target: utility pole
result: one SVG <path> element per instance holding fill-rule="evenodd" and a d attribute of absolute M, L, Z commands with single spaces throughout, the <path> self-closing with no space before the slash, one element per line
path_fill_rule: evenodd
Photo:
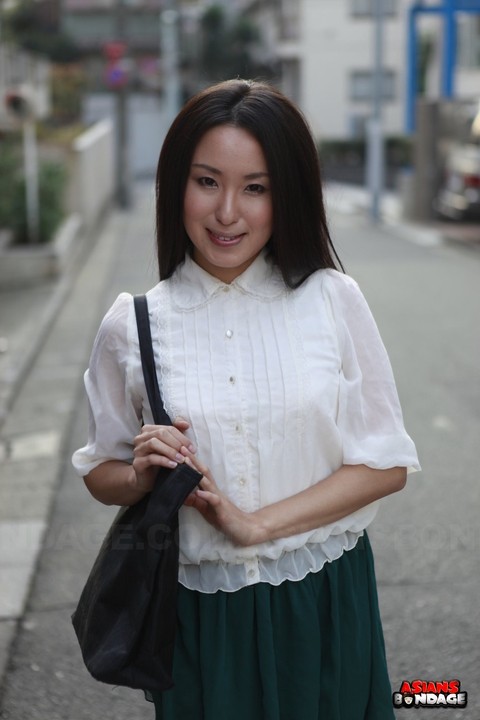
<path fill-rule="evenodd" d="M 371 207 L 370 211 L 371 219 L 376 223 L 380 221 L 380 210 L 381 198 L 384 186 L 384 143 L 382 123 L 382 106 L 384 86 L 383 55 L 383 23 L 384 17 L 383 0 L 372 0 L 372 16 L 374 28 L 374 66 L 372 74 L 372 115 L 368 124 L 367 147 L 367 177 L 371 198 Z"/>
<path fill-rule="evenodd" d="M 28 239 L 30 243 L 37 243 L 39 239 L 39 194 L 38 159 L 35 122 L 36 118 L 35 100 L 32 96 L 31 89 L 24 86 L 8 91 L 5 97 L 5 104 L 15 123 L 22 128 L 24 165 L 26 210 Z"/>
<path fill-rule="evenodd" d="M 35 122 L 34 117 L 30 116 L 25 118 L 23 125 L 23 143 L 25 174 L 26 198 L 27 223 L 29 243 L 38 243 L 39 239 L 39 192 L 38 161 Z"/>
<path fill-rule="evenodd" d="M 180 108 L 180 81 L 178 65 L 179 65 L 178 58 L 179 53 L 178 46 L 178 20 L 179 14 L 176 8 L 176 0 L 166 0 L 165 9 L 161 11 L 160 19 L 161 51 L 164 81 L 164 102 L 166 121 L 169 126 L 176 116 Z"/>
<path fill-rule="evenodd" d="M 117 186 L 116 190 L 117 200 L 120 207 L 126 209 L 131 206 L 130 172 L 129 151 L 128 93 L 129 77 L 124 82 L 120 82 L 116 90 L 116 164 Z M 126 28 L 126 11 L 125 0 L 116 0 L 115 9 L 115 23 L 116 39 L 119 44 L 124 44 L 128 56 L 128 42 Z M 123 59 L 124 64 L 129 60 Z"/>

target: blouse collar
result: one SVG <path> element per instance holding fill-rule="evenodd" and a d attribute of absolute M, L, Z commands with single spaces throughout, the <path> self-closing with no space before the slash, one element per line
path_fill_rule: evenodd
<path fill-rule="evenodd" d="M 173 298 L 176 305 L 182 309 L 193 309 L 207 302 L 217 294 L 235 289 L 263 300 L 268 300 L 279 296 L 287 290 L 279 270 L 268 260 L 265 248 L 243 273 L 230 283 L 225 283 L 207 272 L 197 264 L 189 254 L 186 255 L 185 260 L 177 269 L 171 279 Z"/>

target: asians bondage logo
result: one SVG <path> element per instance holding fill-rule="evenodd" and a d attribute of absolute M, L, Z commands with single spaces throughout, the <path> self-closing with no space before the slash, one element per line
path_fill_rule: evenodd
<path fill-rule="evenodd" d="M 463 708 L 467 707 L 467 692 L 461 690 L 461 683 L 457 679 L 437 681 L 415 679 L 411 681 L 406 680 L 402 682 L 399 690 L 393 693 L 392 700 L 395 708 L 420 708 L 424 707 Z"/>

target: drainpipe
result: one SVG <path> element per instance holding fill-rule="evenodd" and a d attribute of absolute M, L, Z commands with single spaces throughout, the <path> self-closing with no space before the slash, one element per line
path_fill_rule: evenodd
<path fill-rule="evenodd" d="M 380 211 L 381 197 L 384 185 L 384 143 L 382 123 L 382 105 L 384 85 L 383 56 L 383 0 L 373 0 L 374 42 L 374 69 L 372 75 L 372 116 L 368 124 L 367 167 L 367 176 L 371 197 L 371 203 L 370 214 L 372 221 L 376 223 L 380 221 Z"/>
<path fill-rule="evenodd" d="M 454 79 L 455 67 L 456 45 L 455 0 L 444 0 L 444 29 L 443 40 L 444 44 L 442 82 L 442 95 L 447 98 L 452 98 L 454 94 Z"/>

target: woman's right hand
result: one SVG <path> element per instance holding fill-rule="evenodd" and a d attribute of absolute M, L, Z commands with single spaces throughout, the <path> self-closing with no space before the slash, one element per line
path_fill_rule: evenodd
<path fill-rule="evenodd" d="M 136 479 L 136 489 L 147 492 L 152 490 L 159 467 L 174 468 L 188 457 L 192 458 L 196 452 L 196 448 L 184 433 L 190 426 L 188 422 L 178 417 L 171 426 L 153 425 L 144 425 L 139 435 L 134 438 L 134 454 L 133 467 Z"/>

